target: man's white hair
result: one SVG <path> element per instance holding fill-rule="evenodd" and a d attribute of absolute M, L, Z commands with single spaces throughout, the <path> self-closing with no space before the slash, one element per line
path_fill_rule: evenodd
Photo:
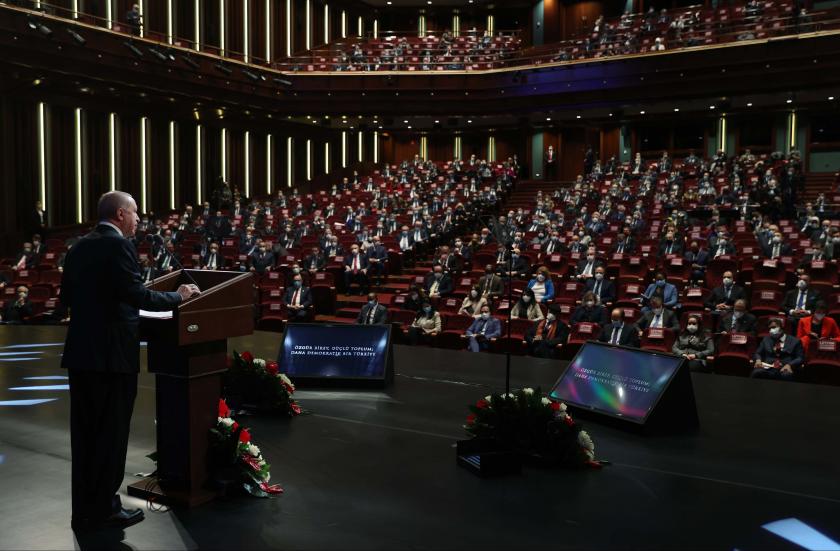
<path fill-rule="evenodd" d="M 99 200 L 97 210 L 98 220 L 108 220 L 115 219 L 118 209 L 122 208 L 128 210 L 134 203 L 134 199 L 130 194 L 122 191 L 110 191 L 102 195 Z"/>

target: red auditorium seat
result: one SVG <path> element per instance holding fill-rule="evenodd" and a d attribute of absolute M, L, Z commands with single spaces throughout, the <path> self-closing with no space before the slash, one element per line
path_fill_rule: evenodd
<path fill-rule="evenodd" d="M 812 341 L 806 353 L 806 365 L 804 371 L 804 377 L 806 381 L 823 384 L 840 385 L 840 342 L 830 339 L 820 339 L 817 341 Z"/>
<path fill-rule="evenodd" d="M 585 342 L 592 340 L 597 340 L 599 334 L 600 328 L 597 323 L 584 323 L 575 323 L 571 328 L 569 337 L 566 345 L 561 349 L 560 356 L 563 359 L 571 359 Z"/>
<path fill-rule="evenodd" d="M 452 313 L 441 313 L 443 330 L 438 337 L 438 346 L 449 349 L 461 349 L 465 347 L 465 341 L 462 337 L 475 319 L 470 316 L 460 315 Z"/>
<path fill-rule="evenodd" d="M 497 341 L 494 350 L 498 352 L 508 352 L 519 355 L 527 352 L 527 348 L 523 343 L 525 335 L 536 322 L 525 319 L 519 319 L 515 318 L 510 320 L 510 336 L 508 339 L 508 330 L 507 323 L 502 323 L 502 334 Z"/>
<path fill-rule="evenodd" d="M 643 331 L 641 338 L 641 348 L 646 350 L 661 351 L 659 352 L 671 353 L 674 342 L 676 338 L 676 334 L 673 330 L 665 328 L 649 328 Z"/>
<path fill-rule="evenodd" d="M 753 356 L 757 347 L 757 338 L 751 335 L 741 333 L 721 334 L 717 343 L 714 365 L 714 372 L 718 374 L 744 376 L 749 376 L 752 370 L 753 362 Z"/>
<path fill-rule="evenodd" d="M 753 292 L 750 303 L 750 311 L 757 317 L 778 315 L 782 307 L 782 302 L 783 296 L 781 291 L 765 290 L 760 289 Z"/>

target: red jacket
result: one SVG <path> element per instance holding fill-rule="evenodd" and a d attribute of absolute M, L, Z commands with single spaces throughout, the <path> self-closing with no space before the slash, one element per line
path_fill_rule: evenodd
<path fill-rule="evenodd" d="M 838 340 L 840 339 L 840 329 L 832 317 L 825 316 L 822 321 L 821 333 L 820 337 Z M 800 319 L 797 329 L 797 338 L 802 339 L 802 338 L 810 335 L 811 331 L 812 315 L 804 318 Z"/>

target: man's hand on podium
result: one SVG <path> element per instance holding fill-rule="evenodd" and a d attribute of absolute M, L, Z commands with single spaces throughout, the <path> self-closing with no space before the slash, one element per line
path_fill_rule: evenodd
<path fill-rule="evenodd" d="M 186 284 L 178 286 L 177 293 L 181 296 L 182 302 L 192 297 L 200 294 L 199 288 L 194 284 Z"/>

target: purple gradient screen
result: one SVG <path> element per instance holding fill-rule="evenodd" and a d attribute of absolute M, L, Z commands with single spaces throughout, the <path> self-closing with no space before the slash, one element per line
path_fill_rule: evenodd
<path fill-rule="evenodd" d="M 592 409 L 637 422 L 644 422 L 681 363 L 682 359 L 648 352 L 586 343 L 557 382 L 549 395 L 551 398 L 588 409 Z"/>

